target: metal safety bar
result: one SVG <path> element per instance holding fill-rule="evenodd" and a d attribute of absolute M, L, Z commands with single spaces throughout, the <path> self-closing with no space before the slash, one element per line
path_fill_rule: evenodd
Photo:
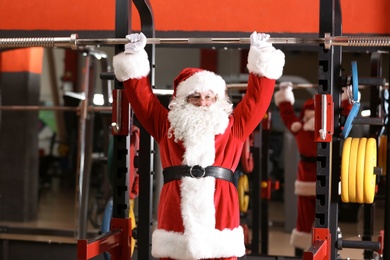
<path fill-rule="evenodd" d="M 125 44 L 130 41 L 126 38 L 112 38 L 90 39 L 79 39 L 77 34 L 71 34 L 71 37 L 41 37 L 19 38 L 0 38 L 0 48 L 15 48 L 38 47 L 57 47 L 70 48 L 76 50 L 83 46 L 103 46 L 121 44 Z M 325 34 L 324 38 L 269 38 L 267 42 L 275 44 L 324 44 L 325 48 L 328 49 L 332 46 L 371 47 L 378 46 L 390 46 L 390 36 L 330 36 L 330 34 Z M 250 44 L 250 38 L 147 38 L 147 44 Z"/>

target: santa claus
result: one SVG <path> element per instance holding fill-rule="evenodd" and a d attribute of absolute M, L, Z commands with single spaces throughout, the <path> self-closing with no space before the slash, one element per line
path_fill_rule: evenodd
<path fill-rule="evenodd" d="M 238 194 L 233 182 L 233 174 L 239 162 L 243 144 L 248 137 L 258 125 L 266 112 L 272 98 L 275 82 L 282 74 L 284 63 L 284 54 L 266 42 L 270 35 L 254 32 L 250 38 L 251 42 L 247 67 L 250 72 L 246 94 L 234 110 L 227 94 L 225 80 L 212 72 L 194 68 L 186 68 L 174 79 L 174 93 L 168 110 L 160 103 L 152 91 L 148 77 L 150 65 L 145 50 L 146 38 L 142 33 L 128 35 L 129 43 L 125 45 L 125 52 L 115 56 L 113 61 L 114 71 L 117 79 L 124 82 L 125 92 L 137 118 L 148 132 L 152 135 L 160 147 L 161 161 L 163 169 L 164 183 L 161 191 L 158 209 L 158 224 L 152 235 L 152 255 L 157 258 L 166 259 L 235 259 L 245 254 L 244 235 L 240 224 Z"/>
<path fill-rule="evenodd" d="M 305 102 L 299 116 L 296 115 L 293 106 L 295 102 L 295 98 L 292 89 L 292 82 L 282 82 L 280 85 L 280 90 L 276 92 L 274 96 L 275 102 L 279 109 L 282 120 L 289 131 L 294 135 L 300 156 L 298 167 L 297 178 L 295 182 L 295 194 L 298 196 L 297 201 L 297 216 L 296 227 L 293 229 L 290 242 L 294 247 L 298 249 L 297 252 L 308 249 L 311 245 L 311 231 L 315 216 L 316 174 L 316 165 L 317 143 L 314 142 L 314 100 L 310 99 Z"/>

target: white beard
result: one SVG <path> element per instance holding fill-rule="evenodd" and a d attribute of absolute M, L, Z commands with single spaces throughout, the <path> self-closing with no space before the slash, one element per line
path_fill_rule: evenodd
<path fill-rule="evenodd" d="M 182 141 L 185 148 L 182 164 L 191 166 L 198 165 L 205 167 L 212 165 L 215 159 L 215 135 L 224 133 L 229 122 L 229 116 L 232 111 L 232 104 L 226 100 L 219 100 L 208 107 L 202 106 L 198 107 L 191 104 L 186 101 L 185 98 L 179 98 L 177 99 L 173 99 L 169 105 L 168 119 L 171 124 L 168 137 L 171 138 L 174 136 L 175 142 Z"/>

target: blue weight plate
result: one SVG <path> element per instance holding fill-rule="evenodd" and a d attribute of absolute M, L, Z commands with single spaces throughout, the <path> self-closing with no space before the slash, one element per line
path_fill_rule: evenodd
<path fill-rule="evenodd" d="M 360 103 L 356 102 L 357 103 L 354 103 L 352 108 L 350 112 L 344 125 L 344 127 L 342 131 L 342 136 L 344 139 L 347 138 L 352 128 L 352 125 L 353 121 L 357 115 L 359 111 L 360 107 Z"/>
<path fill-rule="evenodd" d="M 352 91 L 353 99 L 356 103 L 358 100 L 358 74 L 357 63 L 356 61 L 352 61 L 351 63 L 352 69 L 352 80 L 351 78 L 352 84 Z"/>

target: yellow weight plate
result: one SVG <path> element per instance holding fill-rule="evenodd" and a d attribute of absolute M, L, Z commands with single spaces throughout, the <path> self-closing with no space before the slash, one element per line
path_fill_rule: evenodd
<path fill-rule="evenodd" d="M 356 202 L 363 204 L 364 202 L 364 169 L 366 152 L 366 148 L 367 138 L 361 138 L 359 142 L 357 159 L 356 174 Z"/>
<path fill-rule="evenodd" d="M 348 187 L 349 201 L 353 203 L 357 202 L 356 195 L 356 174 L 357 162 L 358 148 L 360 140 L 360 138 L 353 138 L 352 140 L 350 152 L 349 168 L 348 179 L 348 183 L 349 183 Z"/>
<path fill-rule="evenodd" d="M 344 142 L 342 152 L 341 173 L 341 198 L 344 203 L 348 203 L 349 201 L 348 186 L 349 184 L 348 179 L 350 152 L 350 148 L 352 139 L 353 138 L 349 137 L 344 140 Z"/>
<path fill-rule="evenodd" d="M 130 204 L 129 213 L 129 217 L 131 220 L 132 230 L 133 230 L 137 227 L 135 218 L 134 209 L 134 199 L 131 199 L 129 200 Z M 132 235 L 131 242 L 131 255 L 133 255 L 134 250 L 136 242 L 136 240 Z"/>
<path fill-rule="evenodd" d="M 376 139 L 372 138 L 367 139 L 366 151 L 364 177 L 364 199 L 365 203 L 369 204 L 373 203 L 374 199 L 376 183 L 376 176 L 374 173 L 374 167 L 376 167 L 377 159 L 377 148 Z"/>
<path fill-rule="evenodd" d="M 248 178 L 246 174 L 242 174 L 239 178 L 238 183 L 238 188 L 239 202 L 240 212 L 245 213 L 247 212 L 249 203 L 249 194 L 248 196 L 249 188 L 249 183 Z"/>

